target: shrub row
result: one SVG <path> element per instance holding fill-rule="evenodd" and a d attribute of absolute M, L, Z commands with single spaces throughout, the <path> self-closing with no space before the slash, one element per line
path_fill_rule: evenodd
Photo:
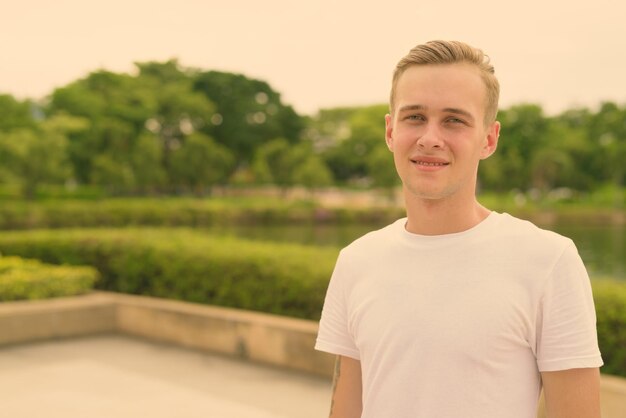
<path fill-rule="evenodd" d="M 0 301 L 8 301 L 42 299 L 52 297 L 78 295 L 91 290 L 98 277 L 97 271 L 92 267 L 58 266 L 44 264 L 37 260 L 24 259 L 17 257 L 0 257 Z"/>
<path fill-rule="evenodd" d="M 165 226 L 208 226 L 227 223 L 248 224 L 279 224 L 309 222 L 379 222 L 383 220 L 394 220 L 404 215 L 401 208 L 324 208 L 310 201 L 294 201 L 266 198 L 244 199 L 135 198 L 101 200 L 99 201 L 82 200 L 32 201 L 4 201 L 0 207 L 0 230 L 80 227 Z"/>
<path fill-rule="evenodd" d="M 61 231 L 13 231 L 0 234 L 0 251 L 44 260 L 53 263 L 88 264 L 97 268 L 102 276 L 96 287 L 106 290 L 168 298 L 247 309 L 315 320 L 319 318 L 329 278 L 339 249 L 253 241 L 227 237 L 208 236 L 186 229 L 110 229 L 86 230 L 74 229 Z M 594 278 L 593 283 L 597 314 L 599 342 L 605 364 L 602 372 L 626 377 L 626 282 Z"/>
<path fill-rule="evenodd" d="M 603 373 L 618 375 L 626 377 L 626 282 L 607 279 L 594 279 L 592 281 L 597 318 L 597 324 L 599 344 L 605 364 L 602 369 Z"/>
<path fill-rule="evenodd" d="M 329 279 L 338 251 L 333 248 L 323 248 L 244 240 L 231 237 L 208 236 L 185 229 L 101 229 L 95 230 L 74 229 L 70 230 L 20 231 L 5 232 L 0 235 L 0 252 L 40 259 L 50 263 L 87 264 L 96 268 L 102 277 L 97 285 L 98 289 L 241 308 L 303 318 L 318 319 Z"/>

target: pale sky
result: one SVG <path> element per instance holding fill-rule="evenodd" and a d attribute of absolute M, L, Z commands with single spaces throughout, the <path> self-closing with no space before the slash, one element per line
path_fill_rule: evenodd
<path fill-rule="evenodd" d="M 447 0 L 443 1 L 387 0 L 378 2 L 365 0 L 220 0 L 106 0 L 24 0 L 18 1 L 0 0 L 0 93 L 9 93 L 21 98 L 42 98 L 61 86 L 101 68 L 119 72 L 131 72 L 135 61 L 178 59 L 183 66 L 237 72 L 269 82 L 299 113 L 312 114 L 321 108 L 386 102 L 393 66 L 413 45 L 433 39 L 459 39 L 483 49 L 491 57 L 501 84 L 501 107 L 523 102 L 541 103 L 550 114 L 578 105 L 595 108 L 603 99 L 626 104 L 626 2 L 605 0 L 582 1 L 572 0 L 508 2 L 504 0 Z"/>

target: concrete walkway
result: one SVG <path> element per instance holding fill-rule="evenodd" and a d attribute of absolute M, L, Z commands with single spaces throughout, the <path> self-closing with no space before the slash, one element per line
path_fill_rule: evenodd
<path fill-rule="evenodd" d="M 111 335 L 5 347 L 0 349 L 0 416 L 10 418 L 102 418 L 106 417 L 125 418 L 147 417 L 154 418 L 316 418 L 327 416 L 330 401 L 331 384 L 328 380 L 291 372 L 123 336 Z"/>

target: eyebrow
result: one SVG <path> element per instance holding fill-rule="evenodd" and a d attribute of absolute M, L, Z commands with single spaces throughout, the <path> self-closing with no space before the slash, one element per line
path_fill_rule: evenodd
<path fill-rule="evenodd" d="M 473 115 L 469 112 L 463 109 L 457 108 L 444 108 L 442 112 L 456 114 L 464 116 L 469 119 L 474 120 Z M 429 109 L 425 106 L 420 104 L 413 104 L 407 105 L 401 107 L 397 112 L 403 112 L 417 110 L 425 110 Z"/>
<path fill-rule="evenodd" d="M 473 115 L 469 112 L 465 110 L 457 108 L 446 108 L 442 111 L 449 113 L 458 114 L 464 116 L 469 119 L 473 121 L 474 119 Z"/>
<path fill-rule="evenodd" d="M 413 110 L 424 110 L 428 109 L 424 106 L 419 104 L 414 104 L 410 105 L 406 105 L 401 107 L 398 111 L 401 112 Z"/>

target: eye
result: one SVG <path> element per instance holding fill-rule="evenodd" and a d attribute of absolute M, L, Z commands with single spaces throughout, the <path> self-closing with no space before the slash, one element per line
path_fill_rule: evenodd
<path fill-rule="evenodd" d="M 408 115 L 404 118 L 405 120 L 414 121 L 424 121 L 425 119 L 425 117 L 423 115 L 419 114 L 412 114 Z"/>
<path fill-rule="evenodd" d="M 455 124 L 463 124 L 467 123 L 463 120 L 455 117 L 450 117 L 446 119 L 446 122 L 449 122 Z"/>

